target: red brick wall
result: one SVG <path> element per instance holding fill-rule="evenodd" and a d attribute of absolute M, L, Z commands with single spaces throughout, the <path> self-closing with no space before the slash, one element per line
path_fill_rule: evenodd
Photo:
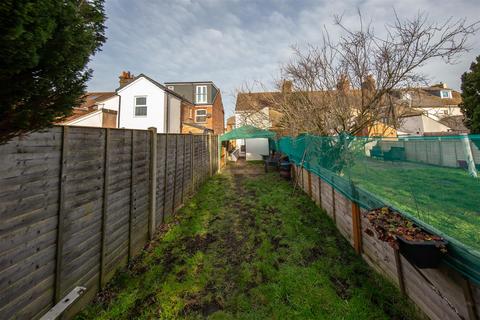
<path fill-rule="evenodd" d="M 224 111 L 222 99 L 220 91 L 218 91 L 215 99 L 213 103 L 212 114 L 213 123 L 212 124 L 212 130 L 213 128 L 215 134 L 223 134 L 224 132 L 225 125 L 224 124 Z"/>

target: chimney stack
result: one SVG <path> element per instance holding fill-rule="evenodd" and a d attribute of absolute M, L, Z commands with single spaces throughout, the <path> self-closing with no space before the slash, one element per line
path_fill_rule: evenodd
<path fill-rule="evenodd" d="M 131 71 L 122 71 L 122 72 L 119 77 L 119 81 L 120 87 L 122 87 L 126 85 L 131 82 L 134 78 L 134 75 L 129 72 Z"/>
<path fill-rule="evenodd" d="M 364 82 L 362 84 L 362 90 L 364 90 L 368 92 L 374 92 L 376 88 L 376 85 L 374 77 L 371 75 L 367 75 Z"/>
<path fill-rule="evenodd" d="M 291 80 L 284 80 L 282 84 L 282 85 L 281 89 L 282 93 L 291 93 L 292 91 L 293 84 Z"/>
<path fill-rule="evenodd" d="M 342 92 L 345 93 L 349 91 L 350 87 L 350 83 L 347 76 L 344 74 L 341 74 L 337 83 L 337 90 Z"/>

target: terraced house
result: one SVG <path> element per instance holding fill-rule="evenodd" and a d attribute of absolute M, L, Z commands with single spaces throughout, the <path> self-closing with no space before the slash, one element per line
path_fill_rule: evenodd
<path fill-rule="evenodd" d="M 224 109 L 220 89 L 211 81 L 200 81 L 196 82 L 166 82 L 165 85 L 168 89 L 178 94 L 189 101 L 194 105 L 183 109 L 182 118 L 182 133 L 201 133 L 207 130 L 211 130 L 215 134 L 222 134 L 224 131 Z"/>
<path fill-rule="evenodd" d="M 224 130 L 224 110 L 220 90 L 212 81 L 198 82 L 182 82 L 162 84 L 144 74 L 136 76 L 124 70 L 119 77 L 119 87 L 113 92 L 90 92 L 86 94 L 84 103 L 74 108 L 73 114 L 59 123 L 67 125 L 134 129 L 147 129 L 154 126 L 161 133 L 207 133 L 222 134 Z"/>

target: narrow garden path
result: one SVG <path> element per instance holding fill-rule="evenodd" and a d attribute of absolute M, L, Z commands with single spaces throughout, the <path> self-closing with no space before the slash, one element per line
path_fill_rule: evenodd
<path fill-rule="evenodd" d="M 337 231 L 328 217 L 306 196 L 299 191 L 294 194 L 290 184 L 278 177 L 278 173 L 263 174 L 261 166 L 249 164 L 241 167 L 233 167 L 208 181 L 197 194 L 166 226 L 135 262 L 116 276 L 112 282 L 78 318 L 83 319 L 336 319 L 415 319 L 417 315 L 412 305 L 403 299 L 396 288 L 369 269 Z"/>

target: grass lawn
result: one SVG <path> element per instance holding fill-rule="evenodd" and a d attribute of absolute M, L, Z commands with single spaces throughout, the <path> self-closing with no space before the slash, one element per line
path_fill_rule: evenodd
<path fill-rule="evenodd" d="M 293 193 L 292 185 L 278 178 L 278 174 L 244 175 L 224 173 L 211 178 L 190 201 L 169 221 L 167 226 L 128 269 L 119 272 L 107 288 L 79 315 L 78 319 L 315 319 L 416 319 L 418 315 L 411 303 L 402 298 L 397 289 L 367 266 L 338 232 L 330 219 L 302 192 Z"/>
<path fill-rule="evenodd" d="M 351 174 L 354 181 L 366 190 L 386 200 L 399 209 L 407 212 L 417 217 L 441 231 L 480 252 L 480 187 L 480 179 L 471 178 L 463 169 L 446 168 L 420 164 L 403 162 L 390 162 L 366 158 L 356 162 Z"/>

